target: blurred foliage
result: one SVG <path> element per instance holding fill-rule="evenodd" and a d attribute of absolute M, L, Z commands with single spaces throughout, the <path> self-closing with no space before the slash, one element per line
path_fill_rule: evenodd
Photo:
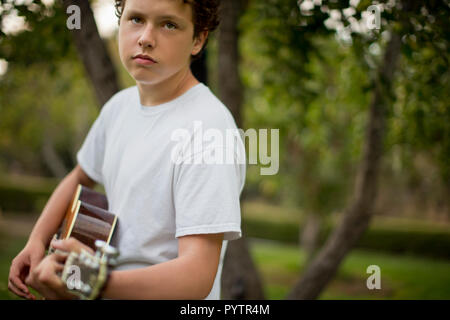
<path fill-rule="evenodd" d="M 51 174 L 43 157 L 43 150 L 44 139 L 51 142 L 53 148 L 67 169 L 74 167 L 75 153 L 79 148 L 90 125 L 98 113 L 93 96 L 84 76 L 82 68 L 78 63 L 70 62 L 61 62 L 52 65 L 54 69 L 52 76 L 48 69 L 48 64 L 35 64 L 28 66 L 10 64 L 7 76 L 0 83 L 0 114 L 0 157 L 9 162 L 20 162 L 20 167 L 25 168 L 36 174 L 40 172 L 46 175 Z"/>
<path fill-rule="evenodd" d="M 449 189 L 449 107 L 447 95 L 448 87 L 448 24 L 449 8 L 448 1 L 416 2 L 402 8 L 399 1 L 378 1 L 382 19 L 380 30 L 367 30 L 363 18 L 365 11 L 372 1 L 299 1 L 279 0 L 262 2 L 253 1 L 240 23 L 243 64 L 242 71 L 246 91 L 245 118 L 247 127 L 263 127 L 280 128 L 280 155 L 282 164 L 279 176 L 259 176 L 257 170 L 249 170 L 250 194 L 259 188 L 271 198 L 299 205 L 307 213 L 324 214 L 342 209 L 349 194 L 361 153 L 365 132 L 366 114 L 379 63 L 392 29 L 403 34 L 403 57 L 392 93 L 395 104 L 389 112 L 386 148 L 385 174 L 390 175 L 395 171 L 398 175 L 425 180 L 428 173 L 417 174 L 414 164 L 418 152 L 425 152 L 438 171 L 434 187 L 438 192 L 426 196 L 440 195 L 439 202 Z M 405 179 L 404 190 L 409 187 L 412 179 Z"/>
<path fill-rule="evenodd" d="M 366 108 L 368 101 L 367 90 L 364 86 L 368 87 L 367 74 L 360 67 L 359 62 L 350 47 L 342 45 L 334 40 L 335 31 L 324 27 L 324 22 L 330 15 L 315 7 L 312 14 L 304 15 L 294 1 L 284 1 L 258 2 L 254 1 L 240 23 L 243 33 L 241 44 L 244 62 L 243 76 L 247 89 L 247 102 L 245 107 L 247 127 L 271 127 L 280 128 L 280 146 L 281 162 L 280 177 L 261 177 L 261 185 L 267 185 L 269 181 L 273 181 L 272 185 L 279 186 L 278 193 L 283 195 L 281 200 L 301 206 L 307 212 L 323 214 L 339 209 L 345 202 L 362 144 Z"/>
<path fill-rule="evenodd" d="M 52 176 L 56 175 L 49 162 L 52 158 L 59 161 L 62 168 L 68 171 L 75 165 L 75 154 L 81 144 L 88 129 L 98 113 L 92 91 L 85 77 L 83 67 L 79 61 L 72 42 L 71 36 L 66 27 L 66 16 L 59 1 L 53 6 L 47 7 L 40 1 L 30 1 L 20 4 L 2 0 L 2 9 L 0 17 L 4 18 L 13 12 L 25 19 L 27 29 L 0 37 L 0 57 L 8 61 L 8 71 L 0 80 L 0 166 L 14 167 L 16 171 L 30 174 Z"/>
<path fill-rule="evenodd" d="M 27 66 L 38 63 L 42 63 L 47 64 L 51 72 L 58 62 L 65 59 L 75 59 L 75 52 L 73 48 L 71 36 L 67 29 L 66 24 L 67 15 L 62 9 L 62 5 L 61 1 L 55 1 L 52 6 L 47 6 L 40 0 L 21 1 L 1 0 L 0 23 L 0 57 L 13 64 L 15 63 Z M 5 24 L 1 22 L 10 14 L 16 15 L 24 21 L 26 25 L 26 30 L 11 34 L 5 34 L 3 30 Z"/>
<path fill-rule="evenodd" d="M 0 183 L 0 210 L 12 212 L 31 212 L 36 213 L 41 212 L 57 185 L 57 183 L 40 183 L 36 185 L 27 183 L 26 185 L 22 184 L 18 184 L 15 180 L 1 178 Z"/>

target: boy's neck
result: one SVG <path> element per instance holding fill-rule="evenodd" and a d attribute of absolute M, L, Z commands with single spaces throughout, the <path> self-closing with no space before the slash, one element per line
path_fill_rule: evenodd
<path fill-rule="evenodd" d="M 193 76 L 193 75 L 189 67 L 187 69 L 180 72 L 160 83 L 153 85 L 137 82 L 137 86 L 139 91 L 141 105 L 148 107 L 154 106 L 171 101 L 184 93 L 194 86 L 200 82 Z"/>

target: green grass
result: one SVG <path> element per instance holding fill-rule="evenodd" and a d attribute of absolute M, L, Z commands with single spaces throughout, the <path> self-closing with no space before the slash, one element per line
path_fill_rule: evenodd
<path fill-rule="evenodd" d="M 389 254 L 358 250 L 354 250 L 346 258 L 341 265 L 335 278 L 321 295 L 319 299 L 450 299 L 450 261 L 444 261 L 415 257 Z M 288 293 L 291 288 L 299 278 L 306 265 L 305 254 L 295 246 L 263 241 L 253 241 L 251 245 L 251 251 L 265 284 L 265 291 L 267 299 L 283 299 Z M 381 270 L 381 289 L 368 290 L 366 286 L 366 280 L 370 275 L 365 272 L 369 265 L 378 265 Z"/>

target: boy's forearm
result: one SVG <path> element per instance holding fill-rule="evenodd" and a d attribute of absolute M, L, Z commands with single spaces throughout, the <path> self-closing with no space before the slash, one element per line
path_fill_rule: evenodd
<path fill-rule="evenodd" d="M 185 256 L 145 268 L 119 271 L 112 271 L 106 287 L 101 298 L 112 299 L 183 299 L 187 300 L 204 299 L 210 291 L 212 287 L 216 273 L 212 274 L 209 270 L 212 269 L 205 266 L 212 261 L 202 261 L 191 257 Z"/>
<path fill-rule="evenodd" d="M 28 242 L 40 241 L 47 247 L 53 235 L 55 234 L 63 219 L 68 205 L 71 200 L 79 182 L 79 178 L 75 171 L 72 171 L 61 181 L 50 197 L 32 231 L 29 237 Z"/>

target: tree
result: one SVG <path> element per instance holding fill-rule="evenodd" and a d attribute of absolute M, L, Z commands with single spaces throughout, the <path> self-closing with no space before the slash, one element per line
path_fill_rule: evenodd
<path fill-rule="evenodd" d="M 239 53 L 238 42 L 239 36 L 238 23 L 242 12 L 246 6 L 246 2 L 238 0 L 227 0 L 221 2 L 222 8 L 221 24 L 219 28 L 219 48 L 218 52 L 219 80 L 219 92 L 221 100 L 230 110 L 237 124 L 238 128 L 242 128 L 243 121 L 242 117 L 243 89 L 239 73 Z M 229 243 L 224 261 L 222 281 L 222 298 L 227 299 L 263 299 L 264 295 L 261 281 L 255 265 L 252 260 L 245 236 Z"/>
<path fill-rule="evenodd" d="M 331 235 L 324 246 L 302 276 L 301 280 L 297 282 L 289 295 L 287 299 L 316 299 L 325 286 L 333 277 L 343 259 L 353 247 L 367 228 L 374 212 L 373 207 L 376 196 L 378 175 L 383 143 L 383 137 L 385 132 L 386 110 L 391 104 L 389 100 L 389 89 L 392 85 L 394 72 L 400 52 L 401 41 L 399 34 L 393 33 L 387 47 L 383 63 L 379 71 L 380 80 L 376 83 L 370 108 L 370 112 L 366 139 L 361 166 L 359 170 L 354 191 L 354 198 L 347 209 L 341 222 Z"/>
<path fill-rule="evenodd" d="M 73 39 L 82 62 L 85 67 L 88 76 L 92 82 L 100 108 L 109 100 L 109 98 L 118 91 L 120 87 L 117 79 L 116 72 L 105 45 L 98 32 L 92 10 L 88 0 L 63 0 L 64 9 L 67 13 L 67 8 L 72 5 L 77 5 L 80 9 L 80 14 L 82 18 L 82 28 L 72 30 Z"/>
<path fill-rule="evenodd" d="M 432 28 L 437 30 L 437 34 L 442 33 L 442 13 L 449 10 L 448 5 L 432 3 L 425 4 L 403 1 L 393 3 L 391 9 L 387 3 L 385 7 L 390 14 L 388 19 L 390 31 L 390 39 L 386 47 L 384 57 L 378 68 L 374 82 L 365 142 L 362 161 L 358 173 L 352 199 L 338 227 L 333 232 L 317 256 L 304 273 L 301 278 L 296 284 L 288 296 L 289 299 L 315 299 L 335 274 L 341 261 L 356 243 L 367 228 L 374 211 L 374 202 L 377 192 L 377 182 L 379 174 L 380 161 L 383 153 L 383 139 L 385 135 L 387 117 L 391 110 L 394 98 L 393 90 L 394 86 L 393 76 L 403 47 L 403 52 L 411 48 L 402 44 L 402 39 L 409 34 L 412 30 L 417 31 L 414 27 L 415 16 L 424 21 L 423 16 L 428 16 L 426 20 L 436 22 Z M 422 26 L 424 30 L 430 30 L 425 22 Z M 422 38 L 427 31 L 417 35 Z M 431 40 L 425 36 L 426 42 Z M 430 14 L 435 19 L 429 19 Z"/>

